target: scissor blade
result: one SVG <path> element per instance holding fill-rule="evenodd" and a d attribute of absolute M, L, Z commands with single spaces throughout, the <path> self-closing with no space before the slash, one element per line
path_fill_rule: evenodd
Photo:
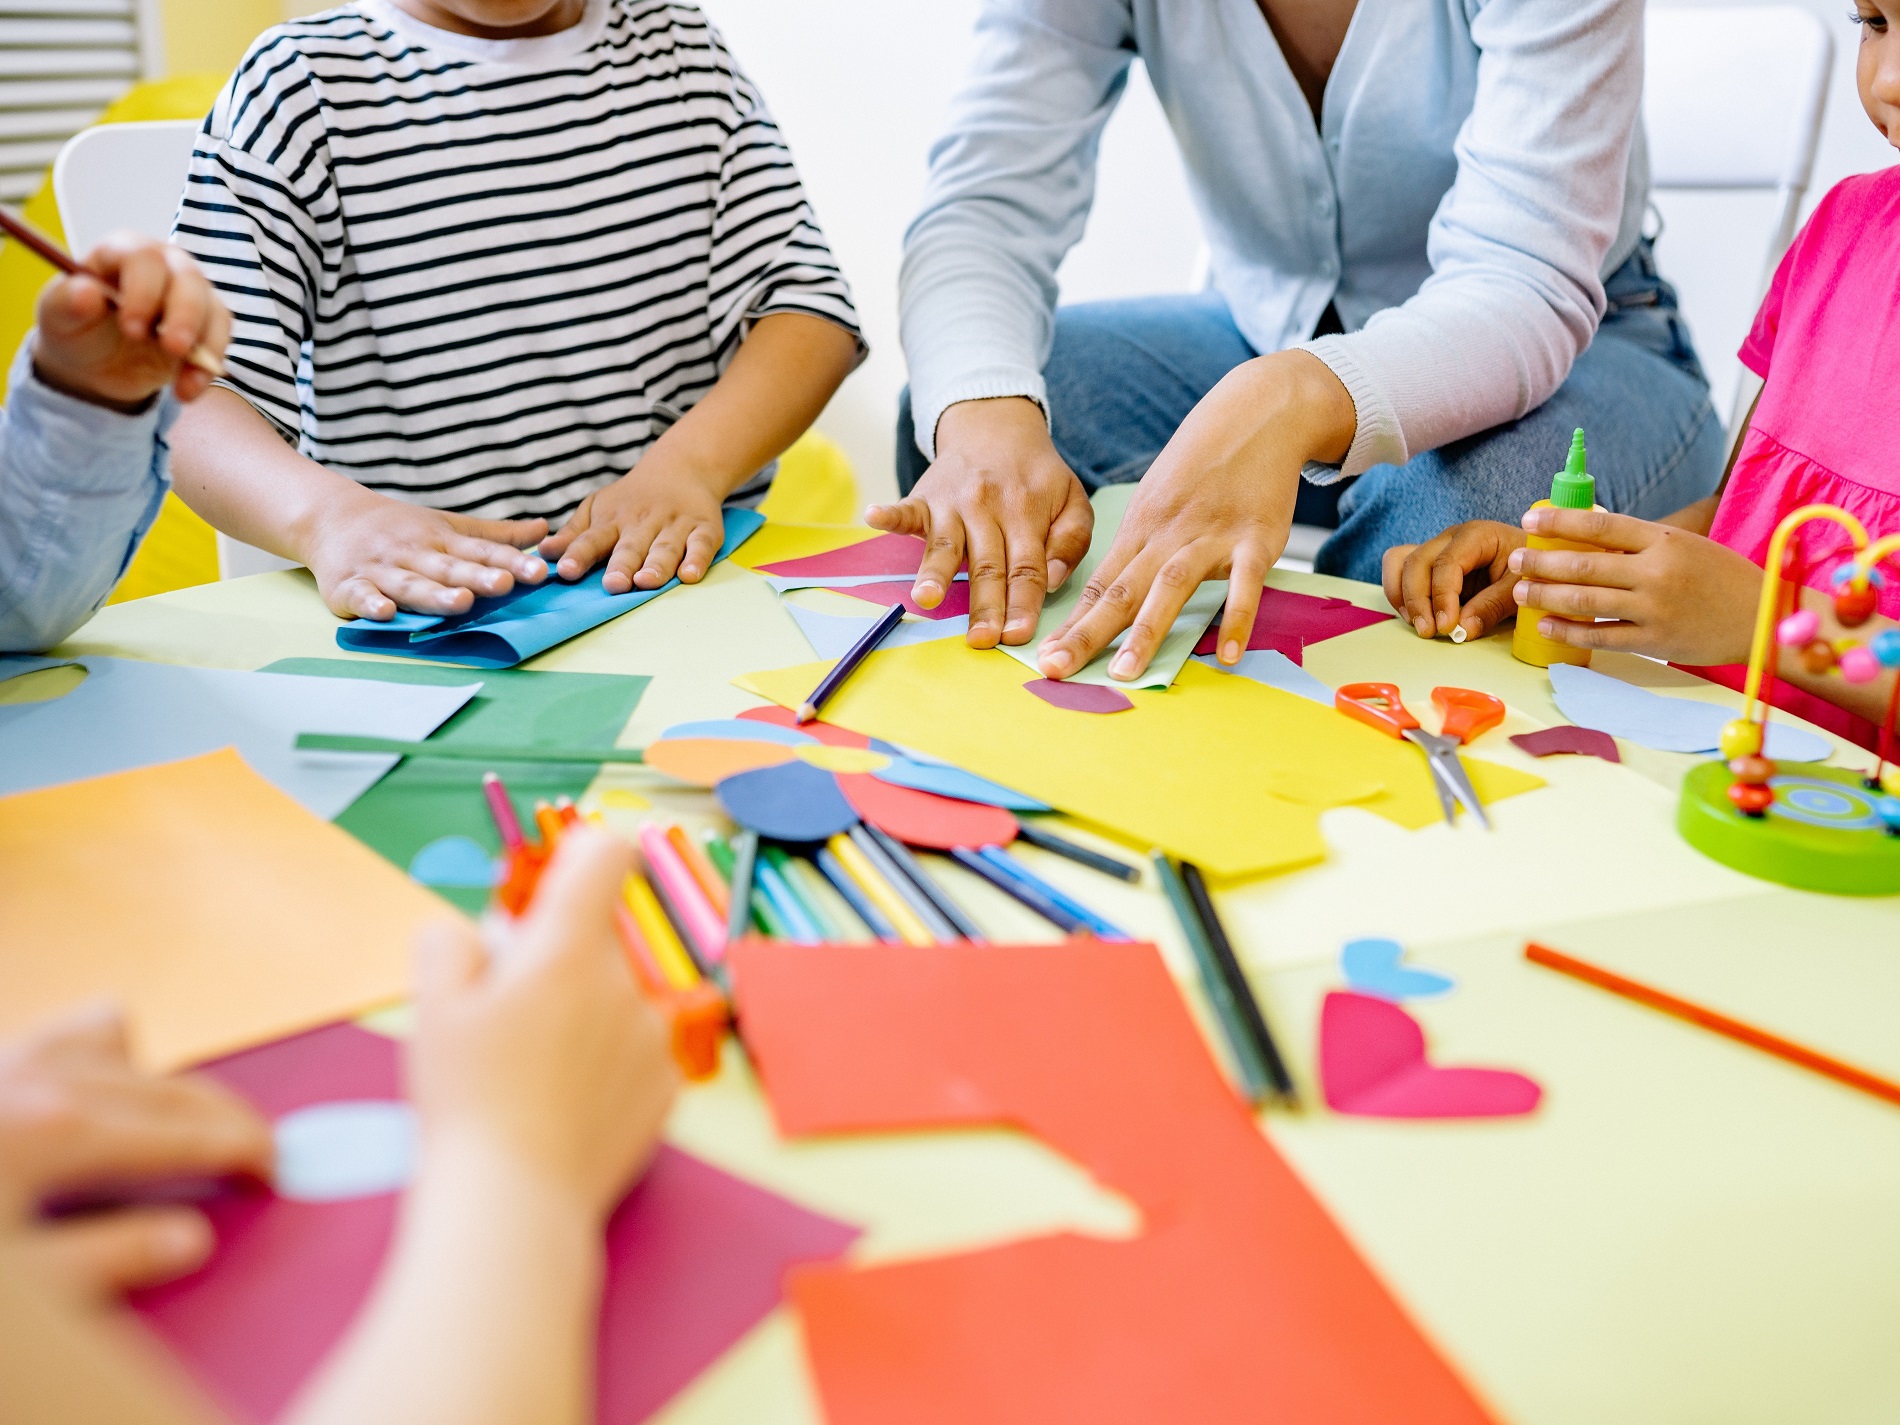
<path fill-rule="evenodd" d="M 1441 804 L 1442 813 L 1447 824 L 1455 825 L 1458 805 L 1455 788 L 1448 783 L 1445 770 L 1441 763 L 1439 749 L 1433 745 L 1430 734 L 1414 729 L 1403 733 L 1404 739 L 1414 743 L 1424 753 L 1432 779 L 1433 785 Z"/>
<path fill-rule="evenodd" d="M 1431 760 L 1442 781 L 1462 806 L 1476 816 L 1487 831 L 1493 829 L 1488 816 L 1469 778 L 1468 772 L 1455 750 L 1448 749 L 1433 756 Z"/>

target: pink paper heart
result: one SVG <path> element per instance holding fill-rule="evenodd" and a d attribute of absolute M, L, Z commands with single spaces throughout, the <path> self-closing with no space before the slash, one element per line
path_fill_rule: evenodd
<path fill-rule="evenodd" d="M 1526 1075 L 1503 1069 L 1434 1066 L 1427 1060 L 1423 1027 L 1401 1007 L 1384 999 L 1336 990 L 1326 995 L 1322 1008 L 1319 1051 L 1321 1086 L 1329 1107 L 1340 1114 L 1386 1118 L 1467 1118 L 1524 1115 L 1537 1108 L 1542 1088 Z"/>
<path fill-rule="evenodd" d="M 1364 609 L 1344 599 L 1303 594 L 1281 589 L 1264 588 L 1247 644 L 1247 650 L 1278 650 L 1296 664 L 1301 664 L 1304 647 L 1386 621 L 1392 616 Z M 1212 655 L 1217 652 L 1219 628 L 1218 621 L 1207 630 L 1194 650 L 1197 655 Z"/>

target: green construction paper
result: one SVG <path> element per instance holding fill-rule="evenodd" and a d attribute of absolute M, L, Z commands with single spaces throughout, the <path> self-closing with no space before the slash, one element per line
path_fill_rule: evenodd
<path fill-rule="evenodd" d="M 273 663 L 262 671 L 436 685 L 466 684 L 479 676 L 482 691 L 434 734 L 434 740 L 521 746 L 614 746 L 651 679 L 641 676 L 484 669 L 476 676 L 463 667 L 295 657 Z M 584 795 L 599 769 L 586 764 L 452 762 L 406 759 L 335 819 L 337 824 L 404 871 L 423 847 L 451 834 L 467 837 L 494 855 L 501 845 L 481 789 L 481 776 L 491 769 L 503 778 L 525 824 L 536 801 Z M 438 894 L 472 914 L 487 902 L 488 892 L 480 887 L 437 887 Z"/>

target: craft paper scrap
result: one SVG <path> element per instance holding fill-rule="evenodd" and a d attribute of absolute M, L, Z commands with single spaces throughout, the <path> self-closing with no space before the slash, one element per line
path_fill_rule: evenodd
<path fill-rule="evenodd" d="M 778 766 L 763 767 L 722 778 L 713 789 L 721 808 L 736 822 L 769 839 L 799 842 L 821 842 L 858 824 L 858 815 L 840 791 L 836 775 L 794 760 Z"/>
<path fill-rule="evenodd" d="M 1657 694 L 1588 668 L 1559 664 L 1548 669 L 1553 697 L 1560 710 L 1575 724 L 1630 740 L 1659 751 L 1694 753 L 1715 751 L 1719 747 L 1721 729 L 1739 714 L 1726 706 Z M 1821 761 L 1831 754 L 1834 746 L 1827 739 L 1782 721 L 1770 721 L 1765 751 L 1771 759 L 1790 761 Z"/>
<path fill-rule="evenodd" d="M 946 798 L 886 782 L 875 775 L 840 775 L 838 785 L 859 816 L 891 837 L 910 846 L 942 850 L 1007 845 L 1017 837 L 1017 823 L 1010 811 L 977 803 Z"/>
<path fill-rule="evenodd" d="M 438 839 L 423 847 L 409 863 L 410 877 L 420 884 L 432 887 L 490 889 L 500 880 L 501 863 L 481 845 L 466 837 L 457 835 Z"/>
<path fill-rule="evenodd" d="M 840 549 L 878 537 L 878 532 L 862 526 L 801 525 L 769 520 L 733 557 L 733 562 L 754 572 L 775 563 L 794 561 Z"/>
<path fill-rule="evenodd" d="M 792 578 L 812 576 L 821 578 L 852 575 L 915 576 L 920 569 L 926 546 L 923 540 L 914 536 L 880 533 L 859 542 L 803 557 L 754 566 L 763 574 Z"/>
<path fill-rule="evenodd" d="M 1395 1420 L 1417 1425 L 1476 1425 L 1488 1417 L 1223 1082 L 1153 945 L 1088 941 L 1036 946 L 792 947 L 752 940 L 735 947 L 733 973 L 750 1048 L 780 1130 L 791 1135 L 1008 1125 L 1030 1133 L 1136 1205 L 1145 1226 L 1133 1241 L 1058 1235 L 865 1270 L 807 1268 L 794 1275 L 791 1289 L 829 1425 L 999 1425 L 1301 1422 L 1306 1425 Z"/>
<path fill-rule="evenodd" d="M 939 622 L 950 622 L 960 619 L 967 620 L 970 613 L 970 585 L 965 579 L 953 582 L 938 605 L 927 609 L 912 596 L 912 582 L 905 580 L 843 586 L 833 589 L 836 593 L 885 608 L 894 603 L 901 603 L 912 617 Z"/>
<path fill-rule="evenodd" d="M 1435 1066 L 1427 1060 L 1423 1029 L 1401 1006 L 1374 995 L 1335 991 L 1327 994 L 1322 1004 L 1319 1043 L 1319 1070 L 1325 1100 L 1336 1113 L 1383 1118 L 1467 1118 L 1517 1116 L 1532 1112 L 1541 1100 L 1542 1088 L 1528 1076 L 1505 1069 Z"/>
<path fill-rule="evenodd" d="M 1275 650 L 1257 650 L 1243 653 L 1239 663 L 1231 667 L 1220 663 L 1217 657 L 1197 655 L 1195 661 L 1220 672 L 1248 678 L 1265 686 L 1278 688 L 1328 708 L 1334 707 L 1335 701 L 1333 690 L 1286 655 Z"/>
<path fill-rule="evenodd" d="M 1341 970 L 1350 987 L 1355 991 L 1393 1001 L 1440 996 L 1455 988 L 1455 981 L 1447 975 L 1402 963 L 1404 950 L 1398 941 L 1382 938 L 1365 938 L 1346 943 L 1341 952 Z"/>
<path fill-rule="evenodd" d="M 1096 517 L 1090 549 L 1062 586 L 1046 600 L 1035 635 L 1023 645 L 998 645 L 998 649 L 1040 677 L 1039 654 L 1042 643 L 1060 629 L 1078 606 L 1086 584 L 1111 549 L 1137 485 L 1123 484 L 1103 487 L 1090 498 Z M 1225 602 L 1227 585 L 1223 580 L 1204 582 L 1188 601 L 1141 676 L 1125 682 L 1111 678 L 1107 670 L 1115 650 L 1120 649 L 1127 633 L 1118 636 L 1088 664 L 1064 681 L 1101 684 L 1121 688 L 1164 688 L 1173 684 L 1207 626 Z"/>
<path fill-rule="evenodd" d="M 322 732 L 415 740 L 425 738 L 475 696 L 482 684 L 461 673 L 455 685 L 419 687 L 183 666 L 99 657 L 75 659 L 87 675 L 71 692 L 53 701 L 0 708 L 0 795 L 186 758 L 234 745 L 251 768 L 323 819 L 333 819 L 394 767 L 398 758 L 296 751 L 298 732 Z"/>
<path fill-rule="evenodd" d="M 859 619 L 821 613 L 789 602 L 784 605 L 787 613 L 793 618 L 819 658 L 829 660 L 841 658 L 880 620 L 875 616 Z M 962 638 L 968 633 L 968 618 L 966 614 L 957 618 L 915 620 L 906 619 L 883 640 L 879 647 L 894 647 L 943 638 Z"/>
<path fill-rule="evenodd" d="M 1035 813 L 1053 811 L 1047 804 L 944 763 L 907 757 L 873 774 L 880 780 L 949 798 L 986 804 L 1014 811 Z"/>
<path fill-rule="evenodd" d="M 1614 738 L 1609 733 L 1595 729 L 1570 725 L 1559 725 L 1530 733 L 1511 736 L 1508 740 L 1528 755 L 1539 758 L 1564 754 L 1593 756 L 1608 762 L 1621 764 L 1620 753 Z"/>
<path fill-rule="evenodd" d="M 1132 710 L 1134 705 L 1127 695 L 1116 688 L 1094 684 L 1080 684 L 1037 678 L 1024 685 L 1025 690 L 1052 706 L 1072 711 L 1093 714 L 1109 714 Z"/>
<path fill-rule="evenodd" d="M 856 1230 L 725 1174 L 682 1152 L 663 1146 L 651 1167 L 608 1224 L 595 1417 L 603 1425 L 632 1425 L 650 1416 L 779 1305 L 784 1272 L 797 1263 L 834 1259 L 856 1238 Z M 242 1425 L 265 1425 L 276 1418 L 346 1330 L 371 1289 L 395 1229 L 399 1198 L 388 1193 L 320 1202 L 293 1201 L 267 1195 L 226 1197 L 207 1207 L 219 1243 L 207 1268 L 180 1282 L 136 1297 L 135 1310 L 217 1401 Z M 287 1116 L 342 1102 L 389 1101 L 402 1096 L 398 1044 L 350 1025 L 336 1025 L 208 1066 L 209 1071 L 283 1125 Z"/>
<path fill-rule="evenodd" d="M 1274 650 L 1296 664 L 1302 663 L 1302 651 L 1306 646 L 1390 620 L 1393 615 L 1366 609 L 1342 598 L 1317 596 L 1277 588 L 1265 587 L 1246 646 L 1247 650 Z M 1218 652 L 1218 627 L 1209 628 L 1193 651 L 1198 655 L 1212 655 Z"/>
<path fill-rule="evenodd" d="M 1331 806 L 1359 805 L 1412 830 L 1442 823 L 1442 812 L 1425 762 L 1416 749 L 1297 696 L 1188 662 L 1171 691 L 1131 691 L 1132 712 L 1082 718 L 1024 695 L 1025 672 L 1015 664 L 949 640 L 874 653 L 826 706 L 826 721 L 937 757 L 1119 835 L 1136 845 L 1161 846 L 1226 879 L 1313 865 L 1326 855 L 1318 815 Z M 748 675 L 738 685 L 785 707 L 796 707 L 823 674 L 823 664 Z M 1533 775 L 1468 756 L 1464 759 L 1481 798 L 1490 802 L 1544 785 Z"/>
<path fill-rule="evenodd" d="M 891 585 L 894 581 L 884 574 L 779 576 L 767 574 L 762 576 L 775 593 L 781 594 L 808 589 L 824 589 L 848 595 L 866 587 Z M 953 583 L 967 582 L 969 576 L 966 570 L 953 575 Z M 900 581 L 900 587 L 910 587 Z"/>
<path fill-rule="evenodd" d="M 275 1153 L 273 1187 L 280 1197 L 301 1202 L 335 1202 L 396 1192 L 406 1187 L 414 1171 L 417 1137 L 415 1114 L 408 1104 L 388 1099 L 335 1101 L 302 1107 L 278 1119 L 273 1127 Z"/>
<path fill-rule="evenodd" d="M 446 905 L 344 832 L 309 813 L 226 751 L 0 799 L 0 1034 L 11 1033 L 88 997 L 110 996 L 127 1009 L 137 1059 L 148 1068 L 166 1070 L 387 1003 L 408 992 L 412 936 L 423 922 L 448 913 Z"/>
<path fill-rule="evenodd" d="M 403 612 L 387 621 L 356 620 L 337 628 L 338 646 L 350 651 L 380 653 L 483 668 L 510 668 L 576 636 L 631 611 L 679 586 L 677 578 L 654 590 L 635 590 L 619 595 L 608 595 L 603 585 L 605 562 L 572 584 L 557 577 L 550 563 L 547 581 L 533 586 L 519 585 L 507 595 L 478 599 L 466 614 L 443 616 Z M 765 518 L 754 511 L 728 509 L 724 515 L 725 540 L 713 562 L 726 559 L 762 525 Z"/>

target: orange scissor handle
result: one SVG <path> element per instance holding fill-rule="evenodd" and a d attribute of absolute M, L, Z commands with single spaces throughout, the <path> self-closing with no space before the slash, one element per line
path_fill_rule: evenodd
<path fill-rule="evenodd" d="M 1497 697 L 1473 690 L 1453 687 L 1440 687 L 1433 690 L 1431 696 L 1434 704 L 1443 714 L 1442 735 L 1451 737 L 1464 744 L 1500 725 L 1505 716 L 1505 705 Z"/>
<path fill-rule="evenodd" d="M 1337 710 L 1389 736 L 1400 739 L 1406 731 L 1419 728 L 1420 724 L 1404 707 L 1398 687 L 1388 683 L 1367 682 L 1344 685 L 1336 689 L 1335 704 Z"/>

